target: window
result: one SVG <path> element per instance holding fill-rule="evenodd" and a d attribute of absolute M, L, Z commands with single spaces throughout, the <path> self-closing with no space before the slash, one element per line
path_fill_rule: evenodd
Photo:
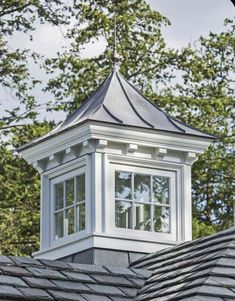
<path fill-rule="evenodd" d="M 54 214 L 55 228 L 54 237 L 56 240 L 63 237 L 85 229 L 85 174 L 81 174 L 83 175 L 76 176 L 57 183 L 54 186 Z"/>
<path fill-rule="evenodd" d="M 170 216 L 171 212 L 170 195 L 170 177 L 158 175 L 154 175 L 124 171 L 115 171 L 115 223 L 116 227 L 121 228 L 140 230 L 165 233 L 170 233 Z"/>

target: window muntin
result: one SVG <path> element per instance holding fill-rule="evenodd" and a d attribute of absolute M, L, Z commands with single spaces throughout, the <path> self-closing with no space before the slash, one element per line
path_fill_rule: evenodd
<path fill-rule="evenodd" d="M 121 228 L 131 229 L 164 233 L 170 233 L 170 213 L 170 177 L 140 173 L 129 172 L 125 171 L 115 171 L 115 223 L 116 227 Z"/>
<path fill-rule="evenodd" d="M 85 229 L 85 174 L 81 174 L 81 175 L 69 178 L 54 185 L 54 218 L 55 224 L 54 239 L 56 240 L 74 233 Z"/>

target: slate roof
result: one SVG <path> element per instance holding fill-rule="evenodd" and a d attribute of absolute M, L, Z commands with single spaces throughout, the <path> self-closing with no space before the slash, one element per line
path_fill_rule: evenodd
<path fill-rule="evenodd" d="M 153 272 L 151 276 L 146 282 L 143 288 L 140 289 L 138 296 L 135 300 L 142 301 L 148 300 L 165 301 L 173 301 L 177 300 L 186 301 L 230 301 L 235 300 L 235 227 L 208 237 L 199 239 L 181 244 L 175 247 L 166 249 L 146 256 L 135 262 L 132 266 L 136 268 L 145 269 L 147 268 Z"/>
<path fill-rule="evenodd" d="M 0 256 L 0 300 L 6 299 L 9 300 L 34 300 L 81 301 L 130 301 L 136 296 L 138 289 L 142 287 L 146 279 L 150 276 L 151 272 L 141 269 L 133 269 L 125 268 L 69 263 L 65 263 L 60 261 L 46 260 L 37 260 L 27 257 L 11 257 Z"/>
<path fill-rule="evenodd" d="M 34 144 L 38 143 L 58 134 L 77 126 L 87 121 L 92 121 L 125 126 L 132 126 L 142 128 L 169 132 L 188 135 L 197 136 L 204 138 L 214 139 L 214 136 L 194 128 L 167 114 L 147 99 L 114 68 L 112 71 L 104 81 L 98 88 L 79 108 L 57 127 L 46 135 L 23 146 L 18 150 L 22 150 L 27 148 Z"/>
<path fill-rule="evenodd" d="M 92 301 L 131 301 L 149 300 L 154 301 L 230 301 L 235 300 L 235 228 L 207 237 L 199 239 L 147 255 L 134 262 L 129 268 L 69 263 L 50 260 L 37 260 L 26 257 L 12 257 L 0 256 L 0 300 L 22 300 Z"/>

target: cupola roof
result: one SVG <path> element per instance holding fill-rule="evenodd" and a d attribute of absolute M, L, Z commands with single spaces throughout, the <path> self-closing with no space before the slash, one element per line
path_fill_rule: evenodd
<path fill-rule="evenodd" d="M 112 71 L 97 89 L 75 112 L 70 115 L 60 124 L 46 135 L 24 146 L 19 149 L 24 149 L 32 145 L 68 130 L 88 121 L 92 121 L 118 125 L 123 126 L 128 126 L 170 132 L 178 134 L 190 135 L 205 138 L 213 139 L 215 136 L 199 130 L 188 125 L 169 115 L 142 95 L 140 91 L 138 90 L 129 82 L 114 68 Z"/>

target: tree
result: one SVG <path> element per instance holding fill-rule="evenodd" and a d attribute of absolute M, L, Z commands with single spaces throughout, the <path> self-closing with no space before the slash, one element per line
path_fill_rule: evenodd
<path fill-rule="evenodd" d="M 169 87 L 163 95 L 162 102 L 168 112 L 172 112 L 183 121 L 217 136 L 215 143 L 204 153 L 194 165 L 192 174 L 193 188 L 192 194 L 193 200 L 193 212 L 195 224 L 195 234 L 201 235 L 210 233 L 228 228 L 233 225 L 233 203 L 235 200 L 235 176 L 234 172 L 235 168 L 234 147 L 234 130 L 233 126 L 234 114 L 234 66 L 235 24 L 230 20 L 226 20 L 225 23 L 227 30 L 219 34 L 210 33 L 208 38 L 200 37 L 196 50 L 190 46 L 182 50 L 179 54 L 176 69 L 182 72 L 182 79 L 173 87 Z M 196 230 L 201 222 L 201 231 Z M 155 95 L 153 99 L 158 100 L 158 95 Z"/>
<path fill-rule="evenodd" d="M 11 95 L 12 101 L 1 113 L 0 120 L 0 129 L 3 130 L 8 129 L 23 120 L 31 119 L 36 117 L 38 105 L 35 100 L 30 91 L 38 81 L 38 80 L 31 77 L 28 66 L 30 60 L 38 59 L 38 54 L 32 53 L 26 49 L 14 49 L 10 46 L 9 37 L 14 35 L 17 32 L 29 34 L 34 30 L 36 24 L 48 22 L 54 25 L 65 24 L 67 21 L 67 17 L 66 13 L 69 9 L 68 5 L 66 5 L 60 0 L 2 0 L 0 8 L 0 88 L 7 90 L 10 95 Z M 33 38 L 31 34 L 31 39 Z"/>
<path fill-rule="evenodd" d="M 77 22 L 69 34 L 72 41 L 70 49 L 53 60 L 46 60 L 47 71 L 53 74 L 56 70 L 58 75 L 48 83 L 47 89 L 54 93 L 56 101 L 53 108 L 58 110 L 62 109 L 70 113 L 76 109 L 80 104 L 98 85 L 110 71 L 113 46 L 114 12 L 117 16 L 117 26 L 118 38 L 117 49 L 122 58 L 120 65 L 120 71 L 127 79 L 132 81 L 139 88 L 151 99 L 167 111 L 180 119 L 193 126 L 218 136 L 216 143 L 209 148 L 194 165 L 193 172 L 193 214 L 198 223 L 203 223 L 202 229 L 210 229 L 203 231 L 197 231 L 198 235 L 216 230 L 221 230 L 232 225 L 232 204 L 234 196 L 233 158 L 232 147 L 233 139 L 231 123 L 234 91 L 232 87 L 233 81 L 231 75 L 234 70 L 234 26 L 231 21 L 226 20 L 227 31 L 217 34 L 210 33 L 208 38 L 201 37 L 196 48 L 191 45 L 179 51 L 167 49 L 161 33 L 161 26 L 169 24 L 168 20 L 156 12 L 152 11 L 145 1 L 94 1 L 79 1 L 76 7 L 76 18 Z M 91 59 L 81 58 L 81 51 L 87 43 L 94 42 L 101 37 L 105 37 L 106 46 L 104 52 Z"/>
<path fill-rule="evenodd" d="M 148 4 L 142 0 L 103 1 L 83 0 L 75 2 L 73 14 L 76 21 L 73 27 L 68 33 L 68 37 L 71 41 L 71 45 L 64 53 L 60 53 L 57 58 L 45 60 L 48 73 L 55 74 L 55 70 L 60 74 L 49 81 L 46 89 L 54 93 L 56 100 L 54 104 L 53 109 L 71 112 L 78 108 L 81 103 L 87 96 L 91 94 L 94 90 L 110 72 L 112 67 L 112 59 L 114 48 L 114 16 L 116 13 L 117 47 L 117 51 L 120 55 L 122 59 L 120 66 L 120 72 L 129 80 L 130 80 L 142 90 L 151 92 L 153 88 L 152 83 L 156 76 L 162 84 L 171 79 L 171 73 L 168 68 L 175 60 L 174 52 L 166 48 L 165 42 L 161 34 L 161 27 L 171 23 L 158 12 L 152 10 Z M 104 39 L 105 48 L 103 52 L 91 59 L 81 57 L 82 50 L 89 43 L 96 43 L 100 38 Z"/>
<path fill-rule="evenodd" d="M 28 165 L 14 153 L 13 147 L 30 140 L 45 133 L 51 128 L 49 123 L 37 124 L 36 119 L 38 112 L 38 106 L 31 92 L 31 90 L 38 81 L 31 76 L 28 64 L 30 60 L 38 59 L 38 54 L 32 53 L 26 49 L 13 49 L 10 45 L 9 38 L 17 32 L 29 35 L 35 28 L 35 26 L 47 22 L 55 25 L 64 24 L 68 21 L 66 13 L 70 9 L 63 1 L 57 0 L 2 0 L 0 8 L 0 91 L 6 89 L 11 96 L 12 102 L 8 103 L 6 109 L 1 106 L 0 127 L 0 196 L 0 252 L 6 254 L 30 255 L 32 251 L 36 250 L 38 245 L 39 223 L 39 176 L 35 170 Z"/>
<path fill-rule="evenodd" d="M 11 255 L 29 255 L 38 249 L 39 243 L 40 187 L 40 177 L 34 168 L 28 165 L 26 161 L 22 159 L 13 151 L 12 147 L 17 147 L 26 143 L 36 137 L 41 136 L 49 131 L 54 124 L 52 123 L 43 122 L 25 126 L 12 128 L 12 133 L 11 138 L 4 142 L 0 146 L 0 234 L 0 254 Z"/>

